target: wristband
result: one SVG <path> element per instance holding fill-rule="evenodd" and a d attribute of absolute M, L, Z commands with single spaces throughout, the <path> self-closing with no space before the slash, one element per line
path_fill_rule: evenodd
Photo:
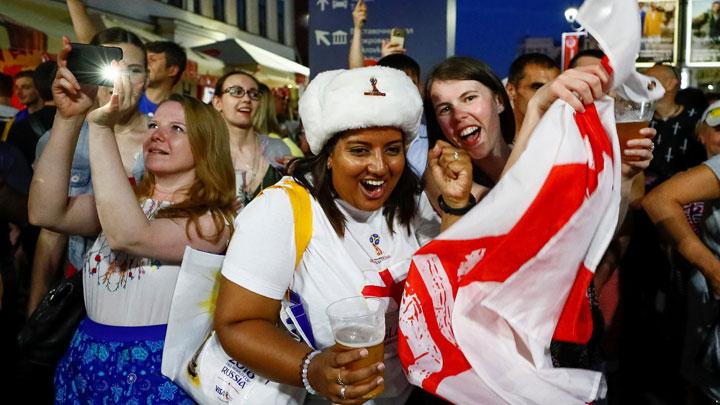
<path fill-rule="evenodd" d="M 463 215 L 472 209 L 477 203 L 476 199 L 472 193 L 470 193 L 468 203 L 465 207 L 459 208 L 453 208 L 447 205 L 442 195 L 438 195 L 438 202 L 439 206 L 445 213 L 453 215 L 459 216 Z"/>
<path fill-rule="evenodd" d="M 317 395 L 317 391 L 314 390 L 310 384 L 308 377 L 308 370 L 310 363 L 314 357 L 322 352 L 319 350 L 315 350 L 307 353 L 304 357 L 302 361 L 301 368 L 301 377 L 303 385 L 309 394 L 313 395 Z"/>

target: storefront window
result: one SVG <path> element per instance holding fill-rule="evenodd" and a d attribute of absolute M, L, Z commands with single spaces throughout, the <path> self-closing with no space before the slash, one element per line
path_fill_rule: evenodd
<path fill-rule="evenodd" d="M 267 27 L 266 4 L 266 0 L 259 0 L 258 3 L 259 8 L 258 12 L 259 26 L 259 35 L 267 38 Z"/>
<path fill-rule="evenodd" d="M 245 6 L 246 8 L 245 0 L 236 0 L 237 14 L 237 25 L 240 29 L 245 30 L 246 28 L 246 13 Z"/>
<path fill-rule="evenodd" d="M 225 21 L 225 0 L 214 0 L 213 5 L 213 15 L 215 20 L 221 21 Z"/>
<path fill-rule="evenodd" d="M 284 12 L 284 6 L 285 0 L 277 0 L 277 18 L 278 36 L 278 40 L 281 44 L 285 42 L 284 17 L 285 19 Z"/>

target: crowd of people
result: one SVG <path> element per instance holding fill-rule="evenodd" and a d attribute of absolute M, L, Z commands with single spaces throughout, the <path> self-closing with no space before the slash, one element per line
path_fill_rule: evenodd
<path fill-rule="evenodd" d="M 407 381 L 398 357 L 397 343 L 399 302 L 388 301 L 384 360 L 354 370 L 348 365 L 369 355 L 365 348 L 337 351 L 326 308 L 338 299 L 361 295 L 369 280 L 391 267 L 401 281 L 409 269 L 400 268 L 419 248 L 450 227 L 484 198 L 520 158 L 543 116 L 557 99 L 580 111 L 609 93 L 613 77 L 602 65 L 602 50 L 582 50 L 563 72 L 553 59 L 536 53 L 519 56 L 510 66 L 506 85 L 482 60 L 454 56 L 438 64 L 423 80 L 418 63 L 399 45 L 384 41 L 378 66 L 365 66 L 360 37 L 369 12 L 360 0 L 352 14 L 355 29 L 346 69 L 319 73 L 308 85 L 300 101 L 301 133 L 289 137 L 278 119 L 272 90 L 248 72 L 231 71 L 218 79 L 211 103 L 172 93 L 186 66 L 184 49 L 169 41 L 146 43 L 122 28 L 95 29 L 80 0 L 67 1 L 79 42 L 122 48 L 123 58 L 111 64 L 120 72 L 112 87 L 81 84 L 66 63 L 73 46 L 66 37 L 57 58 L 11 77 L 0 73 L 0 274 L 0 332 L 6 365 L 0 375 L 10 392 L 32 393 L 37 403 L 195 403 L 191 395 L 161 373 L 163 347 L 174 290 L 186 247 L 224 256 L 213 326 L 225 351 L 238 363 L 275 382 L 305 389 L 305 401 L 356 404 L 368 401 L 367 394 L 384 384 L 384 391 L 368 403 L 443 403 Z M 720 280 L 717 203 L 720 198 L 720 102 L 695 89 L 680 89 L 679 75 L 671 65 L 658 64 L 644 71 L 666 89 L 648 126 L 626 145 L 622 159 L 622 205 L 617 231 L 586 292 L 593 316 L 594 333 L 587 345 L 553 341 L 550 348 L 553 365 L 602 371 L 608 381 L 608 395 L 597 403 L 706 404 L 720 399 L 720 381 L 697 366 L 697 350 L 716 319 Z M 39 363 L 18 349 L 17 335 L 56 282 L 74 277 L 81 279 L 86 315 L 73 329 L 72 339 L 57 362 Z M 309 323 L 298 341 L 279 321 L 289 290 L 301 297 Z M 299 246 L 297 209 L 288 198 L 288 189 L 310 196 L 308 246 Z M 25 108 L 19 111 L 9 105 L 13 92 Z"/>

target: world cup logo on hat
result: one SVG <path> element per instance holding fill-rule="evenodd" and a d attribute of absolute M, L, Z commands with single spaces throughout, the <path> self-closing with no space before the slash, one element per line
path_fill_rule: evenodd
<path fill-rule="evenodd" d="M 369 239 L 371 245 L 375 250 L 377 255 L 379 256 L 383 255 L 383 252 L 379 246 L 378 246 L 380 242 L 380 238 L 378 234 L 372 234 Z"/>
<path fill-rule="evenodd" d="M 372 91 L 366 92 L 364 92 L 364 95 L 375 96 L 386 96 L 386 93 L 380 92 L 377 87 L 377 79 L 373 76 L 370 80 L 370 82 L 372 87 Z"/>

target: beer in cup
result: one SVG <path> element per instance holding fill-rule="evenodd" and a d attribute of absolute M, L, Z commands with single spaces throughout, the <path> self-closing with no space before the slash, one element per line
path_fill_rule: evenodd
<path fill-rule="evenodd" d="M 368 356 L 350 364 L 346 367 L 352 371 L 367 367 L 384 360 L 385 316 L 386 304 L 382 299 L 357 296 L 342 299 L 329 305 L 326 311 L 329 318 L 336 344 L 336 350 L 344 351 L 362 348 L 367 348 Z M 384 383 L 380 385 L 361 398 L 370 399 L 382 393 L 384 389 Z M 368 383 L 377 376 L 354 384 L 359 385 Z"/>
<path fill-rule="evenodd" d="M 639 133 L 640 129 L 648 127 L 649 122 L 654 114 L 654 102 L 648 101 L 637 102 L 620 97 L 616 95 L 614 97 L 614 110 L 622 160 L 629 161 L 635 161 L 640 159 L 635 156 L 625 156 L 624 152 L 627 148 L 627 141 L 633 139 L 640 139 L 644 137 Z"/>

